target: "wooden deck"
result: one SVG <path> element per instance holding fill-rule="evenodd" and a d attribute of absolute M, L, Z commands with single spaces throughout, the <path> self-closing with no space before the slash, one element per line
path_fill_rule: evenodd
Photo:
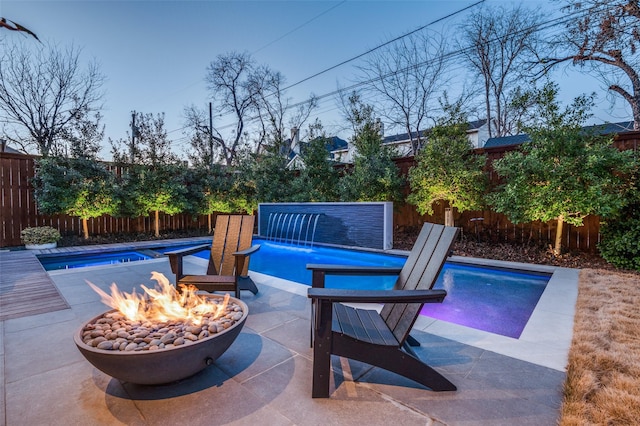
<path fill-rule="evenodd" d="M 61 295 L 32 251 L 17 251 L 0 253 L 0 320 L 5 320 L 61 310 L 70 308 L 68 304 Z"/>
<path fill-rule="evenodd" d="M 61 295 L 36 257 L 36 254 L 50 255 L 61 254 L 96 253 L 117 250 L 138 250 L 154 247 L 187 244 L 200 244 L 211 241 L 211 236 L 176 239 L 154 240 L 148 241 L 108 244 L 67 247 L 39 250 L 0 251 L 0 320 L 4 320 L 60 310 L 70 307 Z"/>

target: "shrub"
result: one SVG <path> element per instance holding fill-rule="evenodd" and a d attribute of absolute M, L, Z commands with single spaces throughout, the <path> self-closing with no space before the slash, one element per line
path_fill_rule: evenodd
<path fill-rule="evenodd" d="M 634 205 L 629 206 L 622 212 L 627 214 L 620 215 L 617 219 L 606 222 L 601 228 L 602 240 L 599 244 L 598 247 L 602 256 L 606 261 L 619 268 L 640 270 L 640 201 Z"/>
<path fill-rule="evenodd" d="M 35 245 L 40 244 L 44 244 L 56 242 L 61 238 L 60 232 L 56 229 L 52 227 L 48 226 L 43 226 L 41 227 L 27 227 L 21 231 L 21 239 L 24 244 L 31 244 Z"/>

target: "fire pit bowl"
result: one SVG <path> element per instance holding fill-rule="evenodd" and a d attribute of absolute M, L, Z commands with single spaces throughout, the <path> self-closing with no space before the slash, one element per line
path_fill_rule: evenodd
<path fill-rule="evenodd" d="M 82 333 L 86 325 L 94 323 L 108 314 L 116 311 L 115 309 L 100 315 L 87 322 L 74 336 L 74 342 L 85 358 L 95 367 L 106 374 L 123 381 L 137 384 L 150 385 L 166 384 L 189 377 L 201 371 L 211 364 L 228 349 L 240 333 L 248 314 L 248 306 L 240 300 L 235 298 L 228 299 L 242 308 L 242 317 L 227 329 L 188 344 L 155 350 L 133 351 L 105 350 L 96 348 L 83 342 Z M 212 298 L 220 298 L 225 297 L 220 295 L 206 295 Z"/>

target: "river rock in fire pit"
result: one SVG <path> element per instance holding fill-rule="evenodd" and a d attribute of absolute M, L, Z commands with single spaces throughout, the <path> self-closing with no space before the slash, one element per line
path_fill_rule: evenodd
<path fill-rule="evenodd" d="M 210 320 L 204 316 L 200 324 L 186 324 L 174 321 L 169 323 L 145 324 L 138 322 L 128 322 L 121 313 L 114 309 L 91 319 L 74 335 L 75 344 L 86 359 L 102 372 L 120 380 L 133 383 L 149 385 L 169 383 L 192 376 L 207 367 L 226 351 L 240 333 L 248 314 L 248 306 L 239 299 L 229 298 L 226 313 L 222 317 Z M 217 295 L 206 295 L 214 302 L 218 302 L 225 296 Z"/>

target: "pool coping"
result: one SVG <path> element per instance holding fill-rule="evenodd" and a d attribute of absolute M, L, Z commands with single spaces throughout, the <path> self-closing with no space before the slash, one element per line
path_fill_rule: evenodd
<path fill-rule="evenodd" d="M 448 261 L 455 263 L 531 272 L 552 275 L 520 337 L 516 339 L 431 318 L 420 315 L 413 328 L 438 336 L 514 358 L 565 372 L 573 331 L 573 320 L 578 289 L 578 269 L 460 256 L 451 256 Z M 36 254 L 52 255 L 70 253 L 92 253 L 105 251 L 145 249 L 155 246 L 181 245 L 188 243 L 197 243 L 211 239 L 211 237 L 189 238 L 88 246 L 77 246 L 43 250 L 38 250 Z M 252 278 L 257 282 L 307 297 L 308 285 L 250 271 Z M 408 256 L 408 251 L 394 249 L 375 252 L 403 256 Z M 76 269 L 61 269 L 47 272 L 53 275 L 68 273 Z M 192 256 L 190 261 L 199 265 L 206 265 L 206 260 Z M 139 262 L 163 262 L 164 258 L 137 261 Z M 103 268 L 106 266 L 95 266 L 81 269 L 87 270 Z M 115 268 L 131 264 L 123 263 L 108 266 Z"/>

